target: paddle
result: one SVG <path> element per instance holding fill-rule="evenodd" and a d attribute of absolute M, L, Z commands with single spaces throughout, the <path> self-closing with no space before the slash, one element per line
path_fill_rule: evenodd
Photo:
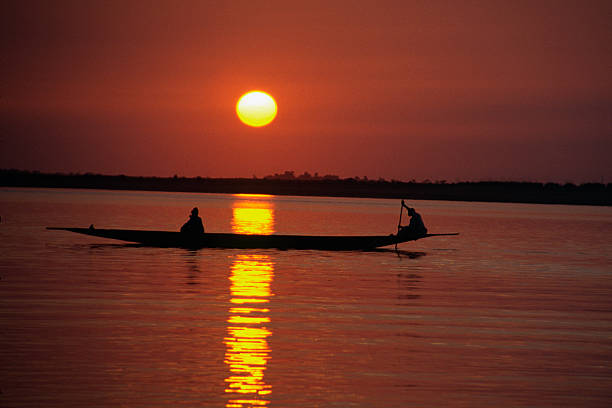
<path fill-rule="evenodd" d="M 398 224 L 397 231 L 398 237 L 401 228 L 401 224 L 403 212 L 404 205 L 404 201 L 402 198 L 401 202 L 399 219 Z M 398 243 L 397 241 L 395 245 L 395 249 L 397 252 L 397 247 Z"/>

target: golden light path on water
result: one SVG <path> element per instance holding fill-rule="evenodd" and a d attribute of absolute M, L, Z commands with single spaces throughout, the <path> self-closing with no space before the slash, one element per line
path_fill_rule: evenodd
<path fill-rule="evenodd" d="M 268 255 L 254 254 L 237 254 L 231 266 L 230 280 L 231 304 L 229 310 L 227 336 L 224 340 L 226 346 L 225 361 L 229 368 L 230 375 L 226 379 L 226 393 L 230 395 L 226 408 L 266 407 L 269 403 L 267 397 L 272 391 L 272 386 L 265 383 L 264 374 L 271 356 L 267 338 L 273 334 L 267 326 L 270 322 L 268 304 L 273 294 L 270 288 L 273 278 L 274 264 Z M 272 234 L 274 230 L 274 213 L 273 202 L 260 195 L 236 195 L 233 209 L 232 228 L 233 232 L 243 234 Z"/>

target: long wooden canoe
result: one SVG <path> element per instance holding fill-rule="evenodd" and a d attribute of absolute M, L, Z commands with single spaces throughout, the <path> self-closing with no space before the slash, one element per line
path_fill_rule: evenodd
<path fill-rule="evenodd" d="M 336 250 L 366 250 L 434 236 L 451 235 L 459 235 L 455 233 L 449 234 L 437 234 L 411 235 L 407 234 L 378 236 L 315 236 L 293 235 L 250 235 L 227 233 L 208 233 L 196 235 L 191 235 L 178 232 L 137 230 L 80 228 L 46 227 L 50 230 L 63 230 L 87 235 L 112 239 L 158 247 L 206 248 L 241 248 L 245 249 L 258 248 Z"/>

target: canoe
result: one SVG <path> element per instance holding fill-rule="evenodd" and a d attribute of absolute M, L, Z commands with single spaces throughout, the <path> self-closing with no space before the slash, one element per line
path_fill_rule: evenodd
<path fill-rule="evenodd" d="M 226 233 L 209 233 L 193 235 L 169 231 L 130 230 L 120 229 L 68 228 L 62 227 L 47 227 L 47 229 L 68 231 L 93 236 L 107 238 L 157 247 L 178 247 L 195 249 L 204 248 L 236 248 L 245 249 L 266 248 L 289 249 L 340 250 L 366 250 L 434 236 L 453 235 L 458 234 L 439 234 L 411 235 L 407 234 L 378 236 L 315 236 L 293 235 L 253 235 Z"/>

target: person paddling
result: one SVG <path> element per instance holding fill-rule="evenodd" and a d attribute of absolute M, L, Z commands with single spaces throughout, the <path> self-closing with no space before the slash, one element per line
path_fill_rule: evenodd
<path fill-rule="evenodd" d="M 423 220 L 420 214 L 416 212 L 414 208 L 408 207 L 402 199 L 402 206 L 407 209 L 408 214 L 411 218 L 408 226 L 401 229 L 401 232 L 410 234 L 423 235 L 427 234 L 427 229 L 424 224 Z"/>
<path fill-rule="evenodd" d="M 198 215 L 199 211 L 197 207 L 194 207 L 191 212 L 191 214 L 188 221 L 181 227 L 180 231 L 181 233 L 196 234 L 200 234 L 204 233 L 204 228 L 202 220 Z"/>

